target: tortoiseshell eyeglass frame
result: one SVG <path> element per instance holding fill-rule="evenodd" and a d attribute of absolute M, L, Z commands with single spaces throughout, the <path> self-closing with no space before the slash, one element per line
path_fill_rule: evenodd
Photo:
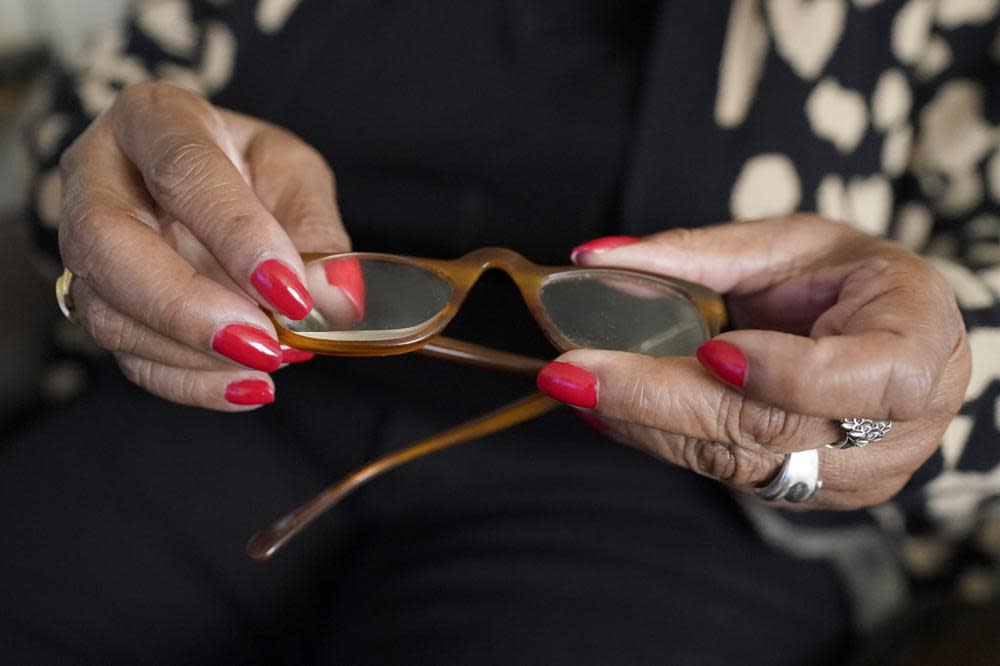
<path fill-rule="evenodd" d="M 366 252 L 356 252 L 332 255 L 312 253 L 302 255 L 306 265 L 328 259 L 372 259 L 406 264 L 435 273 L 451 285 L 452 291 L 445 307 L 425 323 L 405 331 L 398 338 L 371 340 L 333 340 L 317 338 L 294 332 L 280 318 L 272 316 L 280 341 L 288 346 L 321 354 L 341 356 L 387 356 L 417 351 L 423 354 L 489 368 L 534 376 L 545 365 L 545 361 L 445 337 L 440 334 L 460 309 L 468 293 L 486 270 L 497 269 L 505 272 L 519 289 L 529 310 L 545 335 L 560 353 L 577 348 L 550 318 L 540 298 L 542 288 L 552 277 L 575 273 L 599 276 L 638 276 L 666 287 L 694 305 L 702 315 L 709 337 L 714 337 L 725 328 L 727 321 L 725 306 L 721 296 L 708 287 L 680 279 L 627 269 L 608 267 L 544 266 L 532 262 L 517 252 L 504 248 L 488 247 L 473 251 L 457 259 L 445 260 Z M 367 481 L 404 464 L 437 451 L 482 437 L 542 415 L 561 404 L 537 392 L 490 413 L 385 456 L 348 475 L 284 517 L 254 535 L 247 544 L 248 555 L 258 561 L 266 561 L 305 527 Z"/>

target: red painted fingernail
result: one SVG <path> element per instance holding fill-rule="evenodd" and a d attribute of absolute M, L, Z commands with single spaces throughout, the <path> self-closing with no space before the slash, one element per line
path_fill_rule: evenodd
<path fill-rule="evenodd" d="M 265 380 L 252 379 L 230 383 L 225 389 L 225 399 L 232 404 L 241 405 L 260 405 L 273 403 L 275 399 L 273 387 Z"/>
<path fill-rule="evenodd" d="M 696 353 L 697 358 L 701 364 L 720 380 L 737 388 L 741 388 L 745 385 L 748 363 L 746 358 L 739 348 L 723 340 L 709 340 L 699 347 Z"/>
<path fill-rule="evenodd" d="M 577 264 L 584 254 L 595 254 L 637 242 L 642 239 L 637 237 L 624 235 L 618 235 L 603 237 L 589 241 L 578 246 L 571 251 L 571 261 Z"/>
<path fill-rule="evenodd" d="M 590 412 L 579 410 L 574 410 L 578 417 L 585 423 L 601 433 L 605 432 L 608 428 L 608 425 L 598 417 Z"/>
<path fill-rule="evenodd" d="M 366 295 L 364 278 L 360 262 L 353 259 L 331 260 L 324 263 L 324 269 L 327 281 L 332 286 L 340 288 L 354 306 L 356 316 L 359 321 L 364 319 L 366 303 L 365 299 Z"/>
<path fill-rule="evenodd" d="M 536 381 L 538 389 L 559 401 L 579 407 L 592 408 L 597 405 L 597 379 L 595 375 L 586 369 L 563 362 L 554 361 L 546 365 L 539 373 Z"/>
<path fill-rule="evenodd" d="M 313 302 L 310 295 L 293 270 L 280 260 L 274 259 L 269 259 L 260 263 L 251 275 L 251 282 L 264 299 L 278 311 L 293 320 L 300 320 L 306 317 L 313 308 Z"/>
<path fill-rule="evenodd" d="M 271 372 L 277 369 L 282 361 L 282 355 L 278 342 L 265 332 L 255 327 L 244 324 L 230 324 L 218 331 L 212 341 L 212 349 L 226 357 L 248 367 L 266 372 Z"/>
<path fill-rule="evenodd" d="M 282 364 L 297 363 L 308 361 L 315 357 L 315 353 L 311 352 L 292 348 L 285 345 L 281 345 L 281 360 Z"/>

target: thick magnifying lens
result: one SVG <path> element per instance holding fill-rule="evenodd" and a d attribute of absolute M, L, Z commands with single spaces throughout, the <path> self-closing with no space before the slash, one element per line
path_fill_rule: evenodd
<path fill-rule="evenodd" d="M 448 280 L 433 271 L 404 262 L 378 258 L 349 256 L 329 257 L 312 262 L 306 265 L 307 286 L 315 304 L 313 312 L 303 321 L 283 320 L 291 331 L 310 338 L 339 341 L 374 341 L 400 338 L 419 329 L 444 310 L 452 296 L 453 288 Z"/>
<path fill-rule="evenodd" d="M 693 302 L 669 283 L 652 277 L 611 269 L 595 269 L 591 271 L 575 271 L 551 275 L 541 287 L 540 300 L 549 319 L 568 343 L 575 347 L 634 352 L 652 356 L 676 356 L 693 355 L 699 346 L 709 339 L 710 334 L 703 317 Z"/>

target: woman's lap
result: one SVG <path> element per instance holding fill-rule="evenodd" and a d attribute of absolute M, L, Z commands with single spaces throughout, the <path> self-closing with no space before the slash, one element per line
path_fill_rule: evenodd
<path fill-rule="evenodd" d="M 363 489 L 266 565 L 251 563 L 242 548 L 251 532 L 358 463 L 511 398 L 522 385 L 494 382 L 471 370 L 439 370 L 428 360 L 399 362 L 400 382 L 369 378 L 370 363 L 323 360 L 278 377 L 279 403 L 249 415 L 222 415 L 180 408 L 146 396 L 103 367 L 88 395 L 27 427 L 0 449 L 0 511 L 6 546 L 0 556 L 0 650 L 18 663 L 142 663 L 426 663 L 809 663 L 834 662 L 847 632 L 846 610 L 834 572 L 824 563 L 798 561 L 762 545 L 721 488 L 600 438 L 565 411 L 415 464 Z M 405 379 L 437 372 L 435 385 L 414 396 Z"/>

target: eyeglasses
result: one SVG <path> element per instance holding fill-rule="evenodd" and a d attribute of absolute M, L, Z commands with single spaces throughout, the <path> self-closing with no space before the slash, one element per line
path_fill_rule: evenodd
<path fill-rule="evenodd" d="M 304 254 L 308 292 L 313 296 L 314 308 L 304 320 L 294 321 L 272 314 L 280 342 L 291 347 L 323 354 L 346 356 L 383 356 L 418 351 L 425 355 L 534 376 L 547 362 L 439 335 L 459 310 L 470 290 L 486 270 L 500 269 L 512 279 L 543 333 L 560 352 L 583 348 L 634 352 L 652 356 L 693 355 L 698 346 L 720 332 L 727 322 L 722 298 L 708 287 L 678 279 L 618 268 L 556 267 L 538 265 L 507 248 L 481 248 L 452 261 L 374 253 Z M 473 440 L 540 416 L 562 404 L 537 392 L 490 413 L 385 456 L 353 472 L 249 539 L 246 552 L 255 560 L 266 561 L 299 532 L 357 488 L 385 472 L 432 453 Z"/>

